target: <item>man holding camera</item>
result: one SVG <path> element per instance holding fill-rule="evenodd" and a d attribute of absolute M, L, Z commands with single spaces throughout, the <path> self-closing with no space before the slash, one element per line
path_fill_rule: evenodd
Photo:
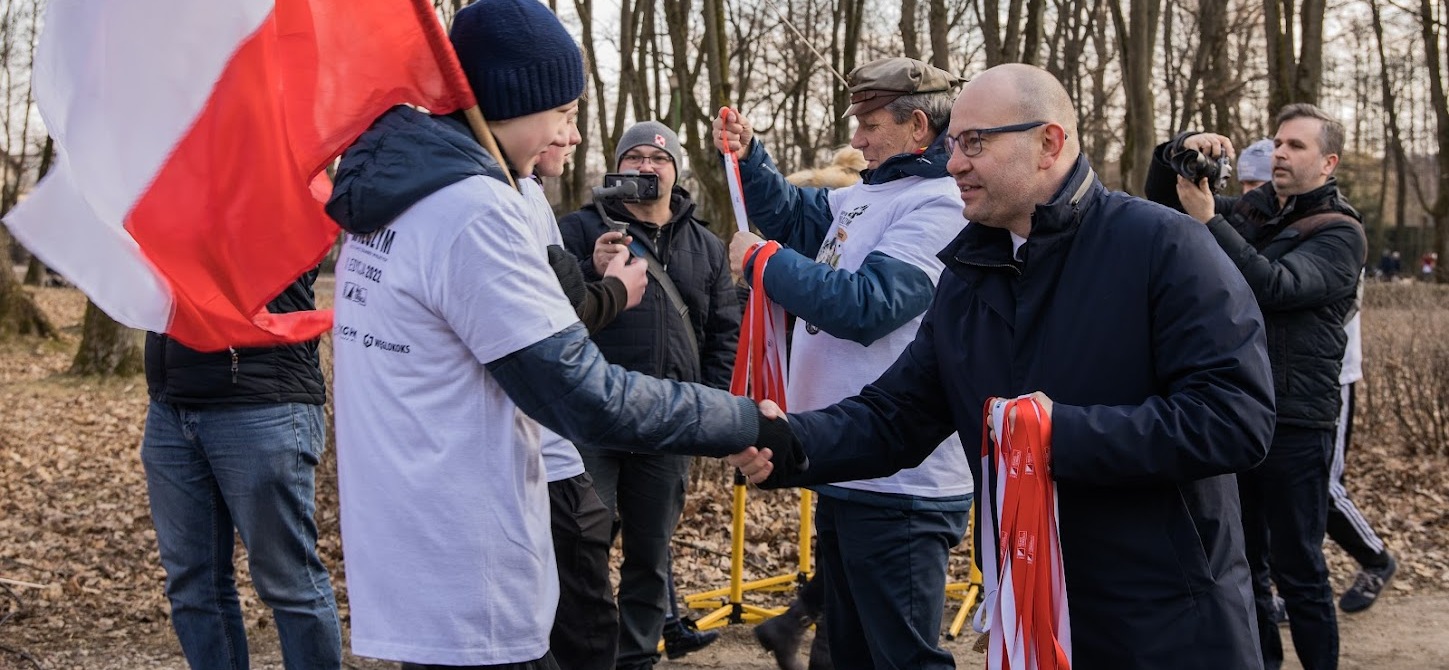
<path fill-rule="evenodd" d="M 1253 289 L 1266 323 L 1277 410 L 1277 422 L 1267 459 L 1259 467 L 1239 475 L 1246 549 L 1250 565 L 1260 573 L 1269 567 L 1286 605 L 1295 650 L 1305 669 L 1337 668 L 1339 641 L 1333 599 L 1322 548 L 1327 516 L 1330 458 L 1341 401 L 1338 380 L 1346 345 L 1345 324 L 1352 315 L 1367 246 L 1358 213 L 1344 200 L 1333 177 L 1345 139 L 1342 125 L 1312 104 L 1288 104 L 1278 115 L 1270 183 L 1235 198 L 1212 193 L 1213 173 L 1193 181 L 1181 175 L 1199 176 L 1190 166 L 1233 156 L 1233 145 L 1226 137 L 1210 133 L 1186 134 L 1156 148 L 1145 189 L 1149 199 L 1181 209 L 1204 224 Z M 1269 670 L 1280 667 L 1283 659 L 1281 641 L 1272 620 L 1272 596 L 1263 580 L 1255 578 L 1255 602 L 1264 661 Z"/>
<path fill-rule="evenodd" d="M 741 314 L 724 245 L 695 215 L 695 206 L 688 192 L 678 186 L 678 168 L 682 150 L 675 132 L 656 120 L 635 124 L 623 133 L 616 152 L 616 174 L 606 175 L 606 183 L 617 187 L 595 192 L 602 196 L 559 221 L 566 249 L 578 256 L 586 279 L 599 280 L 617 254 L 630 254 L 647 265 L 648 282 L 640 306 L 620 314 L 612 323 L 591 335 L 609 362 L 659 378 L 701 383 L 718 388 L 729 388 Z M 682 513 L 690 457 L 616 449 L 580 447 L 584 463 L 605 506 L 618 515 L 624 556 L 619 587 L 620 636 L 616 668 L 651 668 L 658 659 L 657 648 L 669 610 L 670 539 Z M 694 632 L 693 648 L 712 640 Z"/>

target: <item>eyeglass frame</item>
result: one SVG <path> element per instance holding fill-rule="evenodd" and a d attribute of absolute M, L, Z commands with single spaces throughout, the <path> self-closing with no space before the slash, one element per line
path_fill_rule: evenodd
<path fill-rule="evenodd" d="M 672 156 L 666 152 L 659 153 L 646 156 L 641 154 L 625 153 L 619 157 L 619 165 L 631 164 L 641 166 L 646 163 L 655 168 L 674 164 L 674 160 Z"/>
<path fill-rule="evenodd" d="M 948 155 L 953 155 L 959 150 L 964 158 L 972 158 L 980 155 L 984 150 L 985 145 L 983 140 L 990 135 L 1022 132 L 1040 127 L 1051 123 L 1047 121 L 1035 121 L 981 129 L 966 129 L 954 135 L 946 134 L 945 139 Z M 976 133 L 975 138 L 978 148 L 975 152 L 967 153 L 966 144 L 961 138 L 969 133 Z"/>

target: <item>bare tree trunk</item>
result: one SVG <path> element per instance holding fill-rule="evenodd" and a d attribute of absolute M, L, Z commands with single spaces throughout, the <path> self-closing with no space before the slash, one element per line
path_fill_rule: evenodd
<path fill-rule="evenodd" d="M 10 264 L 11 240 L 7 230 L 0 226 L 0 337 L 19 335 L 24 336 L 36 336 L 53 339 L 58 337 L 58 332 L 48 317 L 40 309 L 30 294 L 24 289 L 16 278 Z"/>
<path fill-rule="evenodd" d="M 46 268 L 39 258 L 32 254 L 29 261 L 23 283 L 28 286 L 41 286 L 46 283 Z M 53 160 L 54 152 L 54 142 L 52 137 L 48 135 L 42 150 L 37 176 L 37 183 L 47 175 Z"/>
<path fill-rule="evenodd" d="M 950 27 L 945 0 L 930 0 L 928 19 L 932 52 L 931 62 L 935 66 L 947 71 L 952 71 L 949 35 Z"/>
<path fill-rule="evenodd" d="M 1446 94 L 1445 74 L 1442 59 L 1443 50 L 1449 50 L 1449 28 L 1441 35 L 1431 0 L 1420 0 L 1419 18 L 1430 87 L 1430 106 L 1433 110 L 1436 130 L 1437 151 L 1436 162 L 1438 180 L 1435 201 L 1426 207 L 1433 223 L 1431 248 L 1437 253 L 1440 261 L 1436 266 L 1436 282 L 1449 282 L 1449 98 Z M 1440 1 L 1438 22 L 1449 17 L 1449 2 Z M 1442 36 L 1447 44 L 1439 44 Z"/>
<path fill-rule="evenodd" d="M 1268 54 L 1269 90 L 1270 113 L 1274 114 L 1285 105 L 1296 102 L 1317 103 L 1322 79 L 1322 50 L 1324 15 L 1324 0 L 1302 0 L 1298 13 L 1294 12 L 1295 0 L 1264 0 L 1266 41 Z"/>
<path fill-rule="evenodd" d="M 843 11 L 842 20 L 843 34 L 839 43 L 841 56 L 838 69 L 843 74 L 847 74 L 856 67 L 864 13 L 865 0 L 840 0 Z M 838 119 L 842 117 L 849 106 L 849 91 L 837 83 L 831 83 L 835 91 L 833 118 Z M 844 122 L 836 122 L 833 145 L 845 145 L 850 140 L 850 125 Z"/>
<path fill-rule="evenodd" d="M 1222 63 L 1222 55 L 1227 46 L 1226 5 L 1220 0 L 1198 0 L 1199 40 L 1191 73 L 1186 88 L 1182 113 L 1176 129 L 1183 130 L 1195 127 L 1192 122 L 1193 116 L 1200 116 L 1203 130 L 1231 136 L 1232 128 L 1226 107 L 1220 97 L 1226 73 Z M 1202 90 L 1201 98 L 1197 94 L 1200 85 Z"/>
<path fill-rule="evenodd" d="M 977 0 L 975 5 L 981 20 L 981 28 L 983 33 L 986 62 L 986 67 L 989 68 L 1006 62 L 1002 44 L 998 1 L 994 0 Z"/>
<path fill-rule="evenodd" d="M 1036 65 L 1041 63 L 1041 45 L 1043 37 L 1045 0 L 1030 0 L 1028 5 L 1023 37 L 1023 48 L 1020 57 L 1020 62 Z"/>
<path fill-rule="evenodd" d="M 123 376 L 142 372 L 144 362 L 141 331 L 124 327 L 113 320 L 92 303 L 88 302 L 86 309 L 80 346 L 69 370 L 71 375 Z"/>
<path fill-rule="evenodd" d="M 1130 17 L 1124 17 L 1121 5 L 1123 0 L 1114 0 L 1109 3 L 1121 45 L 1121 57 L 1126 105 L 1124 144 L 1121 161 L 1122 185 L 1124 191 L 1135 194 L 1140 193 L 1156 140 L 1154 117 L 1154 93 L 1152 85 L 1152 70 L 1155 59 L 1155 37 L 1162 0 L 1127 0 L 1130 4 Z"/>
<path fill-rule="evenodd" d="M 1300 12 L 1301 42 L 1294 82 L 1293 102 L 1307 102 L 1316 104 L 1319 99 L 1322 77 L 1323 64 L 1322 59 L 1325 0 L 1302 0 Z"/>
<path fill-rule="evenodd" d="M 901 12 L 899 27 L 903 43 L 903 56 L 920 60 L 921 54 L 918 42 L 916 19 L 917 0 L 901 0 Z"/>
<path fill-rule="evenodd" d="M 1396 193 L 1395 230 L 1402 230 L 1406 219 L 1404 208 L 1406 201 L 1407 162 L 1398 117 L 1398 105 L 1391 81 L 1390 71 L 1384 41 L 1384 34 L 1378 0 L 1370 0 L 1371 20 L 1380 68 L 1380 91 L 1386 127 L 1388 131 L 1388 153 L 1393 159 L 1397 184 Z"/>

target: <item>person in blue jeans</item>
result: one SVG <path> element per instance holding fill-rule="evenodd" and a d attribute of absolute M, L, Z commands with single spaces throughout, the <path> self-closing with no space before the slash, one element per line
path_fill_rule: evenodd
<path fill-rule="evenodd" d="M 326 396 L 316 341 L 272 348 L 234 349 L 209 353 L 195 351 L 161 334 L 147 334 L 145 364 L 150 400 L 141 453 L 174 629 L 191 669 L 246 668 L 249 664 L 245 625 L 234 580 L 233 550 L 238 534 L 246 548 L 251 577 L 261 600 L 272 610 L 287 670 L 341 668 L 340 624 L 328 573 L 317 553 L 314 473 L 324 448 L 323 404 Z M 268 308 L 274 313 L 313 309 L 315 269 L 288 287 Z"/>

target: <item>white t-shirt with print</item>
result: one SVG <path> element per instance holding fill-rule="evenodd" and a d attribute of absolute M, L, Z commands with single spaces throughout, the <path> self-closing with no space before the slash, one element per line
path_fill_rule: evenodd
<path fill-rule="evenodd" d="M 577 448 L 570 442 L 540 425 L 540 438 L 548 483 L 560 481 L 585 473 L 585 468 Z M 547 245 L 557 245 L 563 248 L 563 240 L 553 210 L 541 185 L 532 178 L 519 179 L 520 190 L 531 208 L 531 221 Z"/>
<path fill-rule="evenodd" d="M 869 253 L 877 251 L 923 270 L 935 284 L 944 268 L 936 254 L 958 235 L 965 225 L 958 189 L 951 178 L 924 178 L 911 176 L 880 184 L 859 184 L 829 192 L 830 209 L 836 215 L 816 259 L 837 269 L 857 271 Z M 913 340 L 923 318 L 919 316 L 868 346 L 835 337 L 798 319 L 792 345 L 788 397 L 790 411 L 807 411 L 826 407 L 853 395 L 882 374 Z M 934 498 L 961 496 L 974 491 L 966 454 L 958 435 L 952 434 L 920 465 L 883 478 L 840 483 L 835 486 L 860 490 Z"/>
<path fill-rule="evenodd" d="M 348 236 L 338 266 L 334 338 L 336 425 L 341 512 L 354 650 L 358 655 L 427 664 L 486 665 L 529 661 L 545 655 L 558 596 L 547 492 L 537 424 L 523 416 L 483 366 L 578 322 L 546 260 L 545 246 L 523 197 L 496 179 L 478 176 L 452 184 L 415 203 L 386 228 L 366 236 Z"/>

